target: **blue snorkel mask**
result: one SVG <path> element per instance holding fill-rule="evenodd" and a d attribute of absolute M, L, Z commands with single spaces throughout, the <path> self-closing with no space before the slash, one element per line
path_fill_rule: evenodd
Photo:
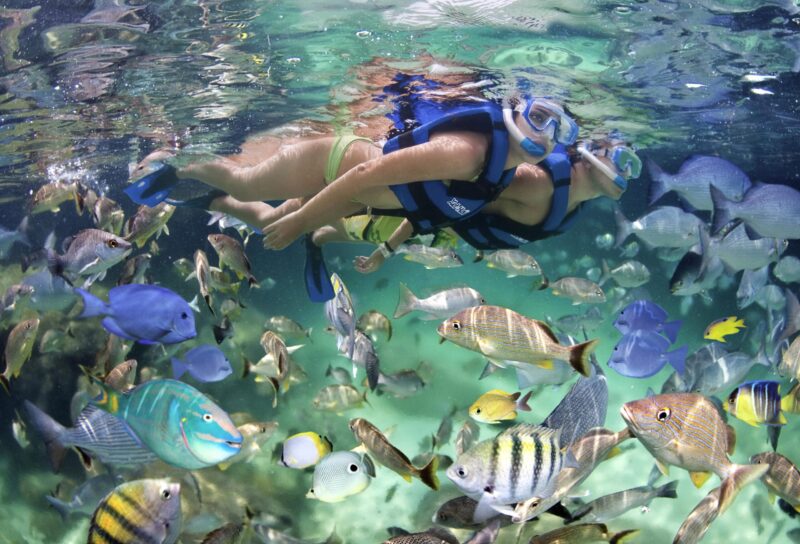
<path fill-rule="evenodd" d="M 638 178 L 641 173 L 642 165 L 641 160 L 630 147 L 619 145 L 603 149 L 603 156 L 610 159 L 616 171 L 613 170 L 599 159 L 593 152 L 587 149 L 585 142 L 578 147 L 578 151 L 581 156 L 602 172 L 614 182 L 617 187 L 624 191 L 628 189 L 628 180 Z"/>
<path fill-rule="evenodd" d="M 506 128 L 509 133 L 525 152 L 534 157 L 539 158 L 547 154 L 547 148 L 524 135 L 514 122 L 513 115 L 514 111 L 521 113 L 528 124 L 536 133 L 550 132 L 546 135 L 556 142 L 567 146 L 575 143 L 578 135 L 578 127 L 574 120 L 560 107 L 551 101 L 539 98 L 532 98 L 512 109 L 510 105 L 505 104 L 503 110 L 503 117 Z"/>

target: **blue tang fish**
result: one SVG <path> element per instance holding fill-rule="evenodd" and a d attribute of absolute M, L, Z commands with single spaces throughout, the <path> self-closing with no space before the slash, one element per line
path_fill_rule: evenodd
<path fill-rule="evenodd" d="M 196 337 L 196 330 L 193 312 L 188 303 L 174 292 L 166 288 L 152 285 L 130 284 L 112 288 L 109 292 L 109 302 L 107 303 L 80 288 L 74 290 L 83 298 L 84 308 L 79 318 L 105 316 L 102 322 L 103 327 L 114 335 L 143 344 L 175 344 Z"/>
<path fill-rule="evenodd" d="M 164 379 L 150 381 L 136 387 L 129 394 L 122 394 L 97 381 L 103 393 L 91 403 L 126 422 L 141 442 L 168 464 L 191 470 L 216 465 L 239 453 L 242 443 L 242 436 L 226 412 L 195 388 L 177 380 Z"/>
<path fill-rule="evenodd" d="M 173 376 L 177 380 L 188 371 L 191 376 L 198 381 L 205 383 L 217 382 L 223 380 L 232 373 L 232 368 L 230 363 L 223 352 L 215 346 L 209 345 L 201 345 L 190 350 L 184 354 L 182 359 L 172 358 Z"/>
<path fill-rule="evenodd" d="M 688 348 L 684 346 L 668 353 L 670 341 L 659 333 L 648 330 L 635 330 L 623 336 L 624 337 L 616 344 L 607 365 L 623 376 L 635 378 L 643 378 L 651 376 L 657 373 L 668 363 L 680 374 L 684 374 L 685 362 Z"/>
<path fill-rule="evenodd" d="M 671 344 L 676 341 L 681 324 L 680 320 L 668 322 L 669 317 L 667 313 L 660 305 L 648 300 L 636 300 L 625 307 L 619 314 L 613 326 L 624 335 L 637 330 L 646 330 L 661 333 L 669 339 Z"/>

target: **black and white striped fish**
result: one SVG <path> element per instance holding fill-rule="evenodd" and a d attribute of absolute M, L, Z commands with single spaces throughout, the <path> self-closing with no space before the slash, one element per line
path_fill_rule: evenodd
<path fill-rule="evenodd" d="M 31 422 L 44 441 L 54 471 L 58 471 L 66 451 L 69 447 L 76 447 L 105 464 L 120 467 L 132 467 L 151 463 L 158 458 L 152 451 L 143 445 L 124 421 L 92 405 L 88 405 L 80 414 L 72 428 L 66 428 L 57 422 L 32 403 L 25 401 L 25 408 Z"/>
<path fill-rule="evenodd" d="M 480 442 L 458 457 L 457 461 L 447 471 L 447 475 L 463 492 L 483 505 L 505 513 L 506 505 L 536 497 L 547 497 L 552 493 L 556 477 L 563 467 L 576 465 L 571 455 L 566 455 L 561 451 L 560 440 L 561 431 L 528 424 L 520 424 L 505 430 L 492 439 Z"/>

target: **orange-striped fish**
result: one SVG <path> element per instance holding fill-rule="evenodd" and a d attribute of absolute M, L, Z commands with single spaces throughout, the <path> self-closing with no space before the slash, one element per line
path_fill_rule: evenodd
<path fill-rule="evenodd" d="M 594 340 L 572 346 L 562 346 L 546 323 L 529 318 L 509 309 L 497 306 L 484 305 L 465 309 L 441 324 L 437 332 L 442 338 L 484 355 L 496 366 L 505 367 L 507 360 L 533 364 L 545 368 L 553 368 L 553 359 L 567 361 L 577 371 L 586 377 L 590 375 L 589 358 L 598 341 Z"/>
<path fill-rule="evenodd" d="M 674 465 L 688 470 L 695 485 L 699 487 L 714 473 L 722 479 L 719 506 L 719 514 L 726 510 L 743 486 L 762 476 L 768 467 L 757 465 L 735 465 L 728 457 L 735 445 L 735 435 L 733 429 L 724 423 L 716 406 L 706 397 L 693 393 L 673 393 L 652 396 L 624 404 L 620 412 L 631 431 L 655 458 L 662 473 L 667 474 L 667 465 Z"/>
<path fill-rule="evenodd" d="M 172 483 L 165 479 L 144 479 L 121 484 L 102 500 L 92 516 L 88 537 L 87 544 L 174 544 L 180 535 L 181 527 L 180 484 Z"/>

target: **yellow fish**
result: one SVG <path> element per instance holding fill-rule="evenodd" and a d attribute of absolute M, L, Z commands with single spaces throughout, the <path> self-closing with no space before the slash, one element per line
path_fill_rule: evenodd
<path fill-rule="evenodd" d="M 488 392 L 480 396 L 469 408 L 469 414 L 474 420 L 485 423 L 493 424 L 505 420 L 514 420 L 517 416 L 517 410 L 531 411 L 530 407 L 527 403 L 531 395 L 530 390 L 525 396 L 520 399 L 521 392 L 517 392 L 513 394 L 508 393 L 501 390 L 496 389 Z"/>
<path fill-rule="evenodd" d="M 745 328 L 744 321 L 734 316 L 730 316 L 730 317 L 719 319 L 711 323 L 706 329 L 704 333 L 704 338 L 707 340 L 712 340 L 724 343 L 726 342 L 724 337 L 738 333 L 741 328 Z"/>

